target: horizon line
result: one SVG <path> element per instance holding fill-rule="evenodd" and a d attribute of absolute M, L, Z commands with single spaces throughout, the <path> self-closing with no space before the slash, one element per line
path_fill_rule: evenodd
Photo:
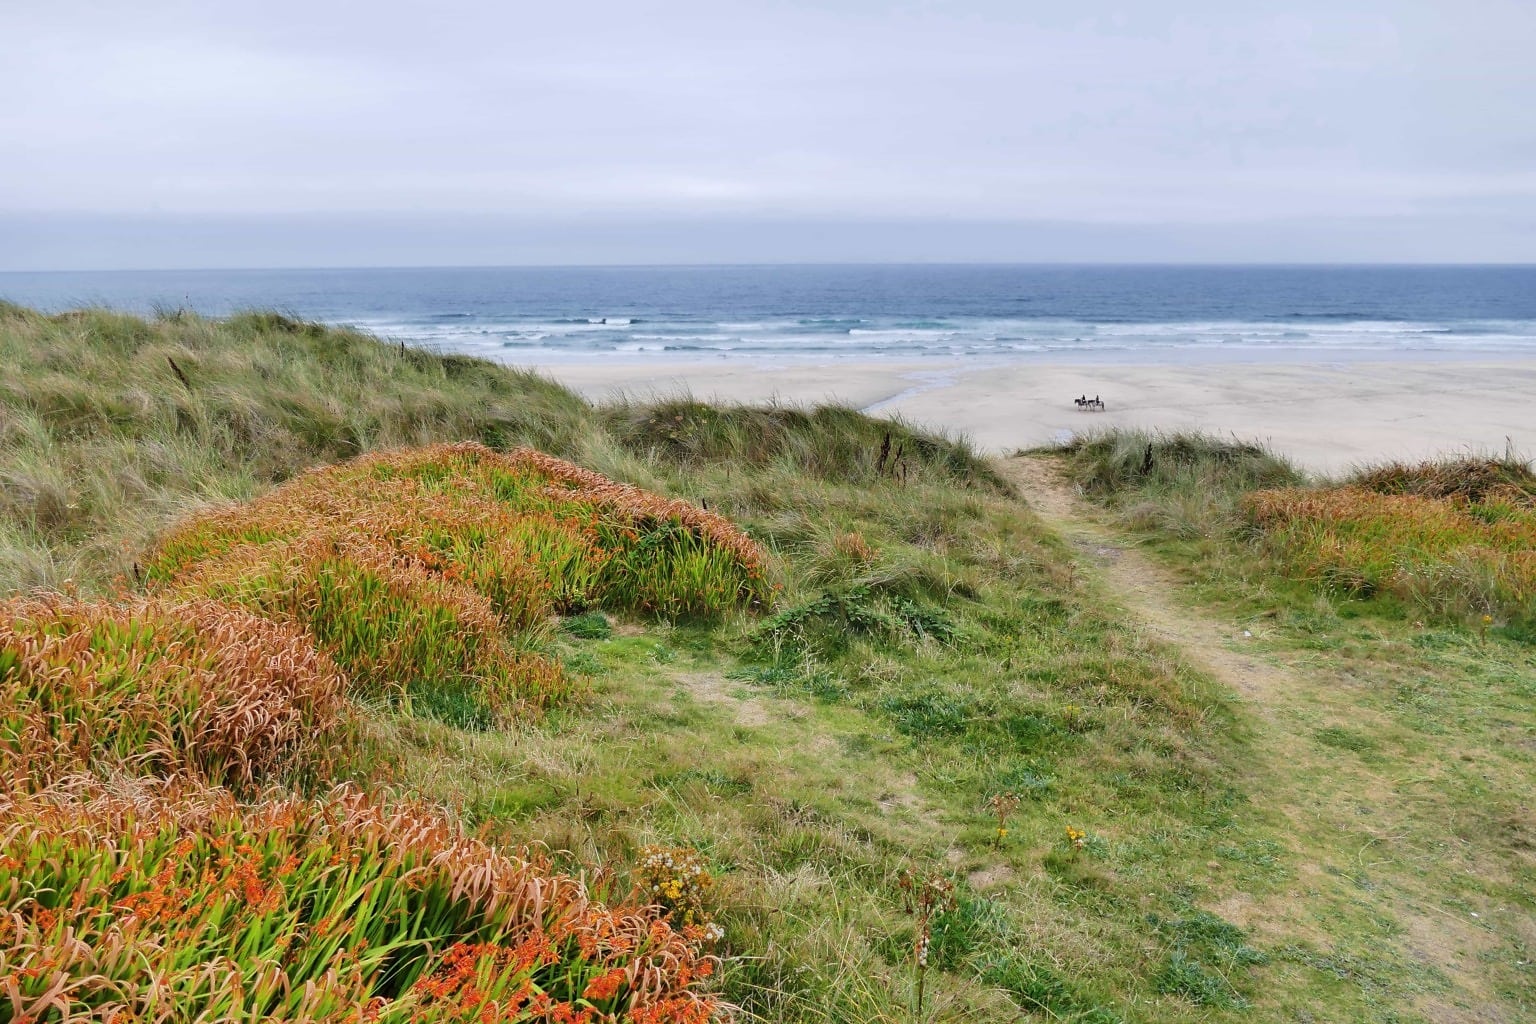
<path fill-rule="evenodd" d="M 962 267 L 1075 268 L 1326 269 L 1476 269 L 1536 269 L 1536 261 L 1438 261 L 1416 260 L 1390 261 L 1360 260 L 1313 261 L 1231 260 L 1078 260 L 984 260 L 822 261 L 788 260 L 652 263 L 509 263 L 377 264 L 204 266 L 53 268 L 0 268 L 0 274 L 91 274 L 388 271 L 457 270 L 557 270 L 762 269 L 802 267 L 835 268 Z"/>

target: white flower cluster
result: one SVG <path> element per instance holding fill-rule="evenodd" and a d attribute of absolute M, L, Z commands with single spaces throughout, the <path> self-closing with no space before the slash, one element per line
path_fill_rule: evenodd
<path fill-rule="evenodd" d="M 649 854 L 643 861 L 644 866 L 651 868 L 664 866 L 673 870 L 680 866 L 672 853 L 664 850 Z M 689 857 L 682 866 L 685 872 L 697 875 L 702 873 L 702 867 L 695 858 Z"/>

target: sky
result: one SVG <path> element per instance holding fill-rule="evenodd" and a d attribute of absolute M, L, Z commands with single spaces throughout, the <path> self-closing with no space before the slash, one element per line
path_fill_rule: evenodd
<path fill-rule="evenodd" d="M 1536 4 L 1528 0 L 1231 0 L 878 2 L 874 0 L 521 0 L 177 2 L 173 0 L 0 0 L 0 269 L 825 261 L 1536 262 Z"/>

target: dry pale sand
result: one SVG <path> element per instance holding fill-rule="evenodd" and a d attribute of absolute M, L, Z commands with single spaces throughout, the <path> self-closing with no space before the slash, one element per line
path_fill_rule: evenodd
<path fill-rule="evenodd" d="M 790 363 L 741 359 L 713 362 L 543 366 L 539 368 L 596 401 L 624 394 L 642 397 L 688 393 L 699 399 L 808 405 L 831 400 L 967 435 L 984 449 L 997 452 L 1064 439 L 1073 432 L 1106 427 L 1187 428 L 1262 441 L 1314 471 L 1331 472 L 1385 459 L 1416 459 L 1472 449 L 1502 452 L 1508 443 L 1527 456 L 1536 455 L 1536 359 L 1511 358 L 1500 361 L 1343 361 L 1150 365 L 843 361 Z M 1078 413 L 1071 400 L 1082 393 L 1103 396 L 1107 412 Z"/>

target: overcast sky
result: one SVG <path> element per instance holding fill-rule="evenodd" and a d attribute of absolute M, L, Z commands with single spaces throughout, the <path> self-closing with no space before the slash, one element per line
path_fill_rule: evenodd
<path fill-rule="evenodd" d="M 1144 0 L 958 0 L 902 3 L 873 0 L 536 0 L 172 2 L 168 0 L 0 0 L 0 269 L 147 267 L 822 260 L 1282 260 L 1536 261 L 1536 3 L 1531 0 Z"/>

